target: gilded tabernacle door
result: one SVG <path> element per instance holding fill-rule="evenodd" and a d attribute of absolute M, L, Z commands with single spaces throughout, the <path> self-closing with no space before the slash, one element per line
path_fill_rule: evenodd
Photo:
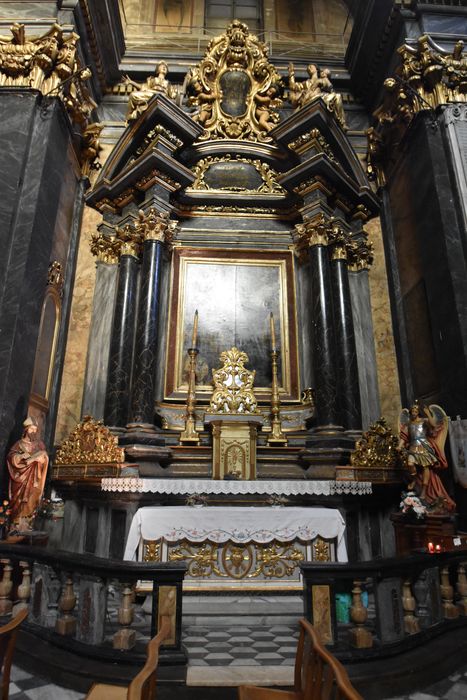
<path fill-rule="evenodd" d="M 186 397 L 187 385 L 187 350 L 190 346 L 195 310 L 199 313 L 197 377 L 197 394 L 208 399 L 212 392 L 212 369 L 218 367 L 220 353 L 227 348 L 235 346 L 248 353 L 250 367 L 256 370 L 255 391 L 260 399 L 270 400 L 271 374 L 271 358 L 270 313 L 274 315 L 276 336 L 281 354 L 278 376 L 281 399 L 299 401 L 296 318 L 292 253 L 287 252 L 267 253 L 248 251 L 237 251 L 234 256 L 221 250 L 175 249 L 174 255 L 166 378 L 166 399 Z"/>

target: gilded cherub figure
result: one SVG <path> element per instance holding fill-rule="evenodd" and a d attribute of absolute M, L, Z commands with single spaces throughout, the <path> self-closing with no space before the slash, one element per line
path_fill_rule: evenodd
<path fill-rule="evenodd" d="M 171 85 L 166 77 L 168 73 L 168 66 L 165 61 L 161 61 L 156 65 L 155 75 L 148 77 L 144 84 L 140 84 L 125 76 L 125 82 L 137 88 L 130 95 L 126 119 L 128 123 L 137 119 L 146 110 L 151 99 L 155 94 L 160 93 L 164 94 L 174 100 L 177 96 L 177 89 Z"/>
<path fill-rule="evenodd" d="M 209 88 L 204 87 L 198 72 L 193 70 L 188 85 L 188 91 L 193 93 L 188 100 L 188 105 L 197 105 L 198 111 L 193 115 L 193 119 L 203 126 L 210 122 L 213 112 L 213 104 L 220 96 L 213 86 Z"/>
<path fill-rule="evenodd" d="M 443 409 L 435 404 L 425 406 L 423 410 L 425 417 L 421 417 L 421 407 L 417 401 L 408 409 L 403 409 L 400 415 L 400 438 L 399 447 L 406 450 L 407 462 L 409 471 L 414 480 L 421 499 L 429 505 L 436 506 L 438 510 L 455 511 L 456 505 L 448 494 L 436 470 L 446 469 L 448 465 L 444 451 L 444 447 L 448 429 L 448 419 Z"/>

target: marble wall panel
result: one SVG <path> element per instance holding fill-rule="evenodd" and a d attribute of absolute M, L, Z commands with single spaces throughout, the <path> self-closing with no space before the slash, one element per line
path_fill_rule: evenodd
<path fill-rule="evenodd" d="M 96 275 L 88 349 L 82 408 L 82 415 L 90 414 L 97 419 L 103 419 L 109 357 L 110 338 L 112 326 L 113 312 L 118 271 L 118 265 L 98 262 L 96 266 Z"/>
<path fill-rule="evenodd" d="M 83 394 L 85 382 L 87 353 L 90 334 L 96 273 L 96 260 L 90 252 L 90 235 L 95 232 L 102 218 L 98 212 L 85 206 L 82 221 L 71 309 L 60 396 L 55 435 L 55 443 L 60 444 L 68 435 L 80 420 L 83 401 Z M 103 164 L 110 153 L 112 147 L 107 145 L 101 153 L 100 159 Z"/>
<path fill-rule="evenodd" d="M 376 352 L 376 363 L 381 414 L 386 418 L 391 426 L 398 432 L 398 417 L 401 405 L 397 363 L 394 341 L 388 286 L 385 256 L 383 245 L 380 219 L 374 219 L 365 226 L 374 247 L 374 262 L 369 274 L 370 297 L 373 323 L 374 340 Z"/>
<path fill-rule="evenodd" d="M 3 210 L 9 207 L 10 216 L 3 219 L 9 223 L 5 229 L 4 240 L 8 253 L 5 257 L 8 263 L 2 279 L 1 297 L 0 380 L 0 399 L 2 419 L 0 423 L 0 459 L 2 463 L 6 446 L 19 437 L 31 387 L 35 352 L 55 225 L 66 165 L 66 153 L 70 136 L 67 123 L 62 117 L 63 106 L 56 100 L 51 101 L 44 111 L 39 104 L 40 98 L 36 93 L 2 93 L 1 108 L 5 121 L 0 119 L 0 141 L 10 155 L 2 170 Z M 27 129 L 27 143 L 24 148 L 24 124 L 23 119 L 24 113 L 29 114 Z M 22 164 L 19 171 L 15 173 L 15 161 L 19 158 Z M 17 148 L 16 123 L 20 125 Z"/>

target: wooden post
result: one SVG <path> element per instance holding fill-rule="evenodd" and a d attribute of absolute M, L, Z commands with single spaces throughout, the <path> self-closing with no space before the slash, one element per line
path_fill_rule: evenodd
<path fill-rule="evenodd" d="M 459 609 L 453 602 L 454 591 L 449 579 L 449 568 L 446 566 L 441 569 L 441 582 L 440 589 L 442 600 L 442 607 L 445 619 L 456 619 L 459 615 Z"/>
<path fill-rule="evenodd" d="M 352 605 L 350 609 L 350 617 L 352 621 L 356 626 L 349 631 L 351 645 L 357 648 L 371 648 L 373 645 L 373 638 L 371 632 L 363 626 L 367 620 L 368 612 L 362 601 L 362 596 L 361 581 L 357 580 L 353 582 L 354 587 L 352 590 Z"/>
<path fill-rule="evenodd" d="M 414 614 L 416 607 L 416 601 L 412 593 L 410 580 L 405 580 L 403 583 L 402 600 L 404 612 L 404 627 L 406 634 L 414 634 L 420 631 L 419 621 Z"/>
<path fill-rule="evenodd" d="M 31 571 L 29 567 L 29 562 L 25 561 L 20 561 L 20 565 L 22 569 L 22 580 L 17 590 L 18 600 L 13 609 L 13 615 L 16 616 L 21 610 L 28 609 L 28 603 L 31 592 Z"/>
<path fill-rule="evenodd" d="M 76 631 L 77 620 L 72 614 L 76 604 L 76 596 L 73 587 L 73 579 L 71 574 L 66 574 L 66 581 L 63 587 L 61 596 L 59 602 L 59 609 L 62 614 L 56 621 L 55 629 L 56 633 L 65 636 L 74 635 Z"/>
<path fill-rule="evenodd" d="M 127 584 L 125 584 L 122 594 L 121 603 L 118 612 L 118 621 L 122 628 L 117 631 L 113 637 L 113 648 L 121 650 L 129 650 L 135 645 L 136 637 L 135 631 L 130 629 L 132 623 L 134 618 L 133 595 L 133 589 Z"/>
<path fill-rule="evenodd" d="M 12 567 L 9 559 L 0 559 L 0 561 L 3 565 L 3 575 L 0 584 L 0 615 L 4 615 L 9 614 L 12 610 L 12 601 L 10 600 L 10 596 L 12 589 L 12 582 L 11 578 L 12 574 Z"/>

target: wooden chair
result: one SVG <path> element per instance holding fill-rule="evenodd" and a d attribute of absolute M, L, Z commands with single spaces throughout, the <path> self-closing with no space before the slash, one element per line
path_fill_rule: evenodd
<path fill-rule="evenodd" d="M 314 628 L 307 620 L 301 618 L 300 623 L 301 628 L 295 664 L 294 685 L 294 690 L 290 691 L 278 690 L 253 686 L 239 686 L 238 691 L 238 700 L 363 700 L 362 696 L 353 688 L 346 671 L 340 662 L 322 645 Z"/>
<path fill-rule="evenodd" d="M 86 697 L 87 700 L 151 700 L 155 699 L 158 660 L 160 647 L 165 638 L 169 636 L 171 628 L 169 617 L 162 617 L 162 622 L 161 627 L 158 633 L 148 644 L 146 661 L 144 666 L 131 682 L 128 687 L 99 683 L 92 686 Z"/>
<path fill-rule="evenodd" d="M 25 609 L 19 612 L 10 622 L 0 628 L 0 667 L 2 671 L 1 690 L 1 696 L 2 700 L 8 700 L 9 694 L 10 674 L 13 655 L 15 647 L 17 634 L 19 626 L 26 618 L 29 610 Z"/>

